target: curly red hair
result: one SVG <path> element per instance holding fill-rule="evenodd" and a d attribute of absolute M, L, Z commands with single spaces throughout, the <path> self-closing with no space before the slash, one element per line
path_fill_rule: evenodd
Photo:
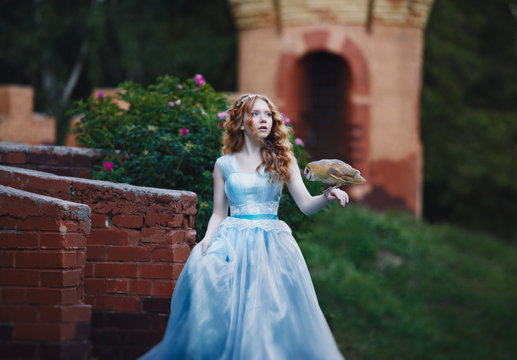
<path fill-rule="evenodd" d="M 229 116 L 224 124 L 225 132 L 223 139 L 223 146 L 222 153 L 225 154 L 239 152 L 242 148 L 244 144 L 244 133 L 240 128 L 245 114 L 248 115 L 247 123 L 256 135 L 256 129 L 252 126 L 251 111 L 256 100 L 261 99 L 266 102 L 272 113 L 273 122 L 271 131 L 267 138 L 260 140 L 262 144 L 261 150 L 262 162 L 257 168 L 257 170 L 264 164 L 265 171 L 270 177 L 270 181 L 274 182 L 278 180 L 284 183 L 288 182 L 290 178 L 290 165 L 293 158 L 292 146 L 289 140 L 289 129 L 285 126 L 283 116 L 279 113 L 275 104 L 264 95 L 257 95 L 247 94 L 239 97 L 227 112 Z"/>

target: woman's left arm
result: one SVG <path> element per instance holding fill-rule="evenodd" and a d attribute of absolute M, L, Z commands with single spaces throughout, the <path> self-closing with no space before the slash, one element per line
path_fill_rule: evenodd
<path fill-rule="evenodd" d="M 344 207 L 349 201 L 349 197 L 346 192 L 338 188 L 332 188 L 323 194 L 316 196 L 312 196 L 308 191 L 303 182 L 297 162 L 295 158 L 293 158 L 290 166 L 291 176 L 287 185 L 290 192 L 300 210 L 306 215 L 310 215 L 320 210 L 334 200 L 338 200 L 341 206 Z"/>

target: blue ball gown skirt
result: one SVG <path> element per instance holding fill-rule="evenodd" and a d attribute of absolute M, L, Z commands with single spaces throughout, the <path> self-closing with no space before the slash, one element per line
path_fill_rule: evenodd
<path fill-rule="evenodd" d="M 239 173 L 233 155 L 225 155 L 218 160 L 226 181 L 225 185 L 232 215 L 222 222 L 204 257 L 200 245 L 194 247 L 176 284 L 171 303 L 171 312 L 163 340 L 139 359 L 219 359 L 254 360 L 343 359 L 320 308 L 305 261 L 288 225 L 277 219 L 273 208 L 278 207 L 280 189 L 264 180 L 260 174 Z M 255 201 L 267 188 L 266 201 Z M 242 185 L 243 189 L 237 191 L 238 196 L 231 192 Z"/>

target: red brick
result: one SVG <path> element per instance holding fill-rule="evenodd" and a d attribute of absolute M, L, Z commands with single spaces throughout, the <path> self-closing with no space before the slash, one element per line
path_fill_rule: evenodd
<path fill-rule="evenodd" d="M 192 247 L 195 246 L 196 242 L 196 231 L 194 230 L 186 230 L 186 232 L 185 239 L 188 245 Z"/>
<path fill-rule="evenodd" d="M 33 306 L 21 305 L 7 305 L 3 304 L 0 307 L 0 323 L 11 322 L 33 322 L 37 321 L 39 317 L 37 308 Z"/>
<path fill-rule="evenodd" d="M 22 164 L 26 162 L 26 154 L 21 152 L 8 152 L 6 157 L 6 161 L 7 163 L 18 164 Z"/>
<path fill-rule="evenodd" d="M 167 237 L 167 233 L 165 230 L 153 228 L 144 228 L 141 232 L 141 241 L 143 242 L 160 243 L 166 243 L 168 242 Z"/>
<path fill-rule="evenodd" d="M 84 274 L 85 277 L 89 277 L 94 275 L 94 264 L 90 262 L 85 263 Z"/>
<path fill-rule="evenodd" d="M 151 295 L 152 280 L 129 279 L 129 294 L 132 295 Z"/>
<path fill-rule="evenodd" d="M 173 260 L 173 249 L 169 248 L 157 248 L 153 250 L 152 255 L 152 259 L 153 261 L 166 262 L 172 262 Z"/>
<path fill-rule="evenodd" d="M 54 322 L 89 322 L 91 319 L 92 306 L 88 304 L 78 304 L 76 305 L 63 305 L 43 306 L 39 307 L 40 314 L 40 321 L 45 322 L 53 323 Z"/>
<path fill-rule="evenodd" d="M 42 251 L 38 252 L 23 252 L 17 253 L 15 259 L 17 267 L 32 268 L 60 268 L 77 267 L 77 252 L 73 251 Z"/>
<path fill-rule="evenodd" d="M 2 303 L 7 304 L 26 304 L 27 302 L 26 300 L 27 288 L 11 287 L 6 287 L 2 286 L 1 293 L 2 299 Z"/>
<path fill-rule="evenodd" d="M 41 286 L 46 287 L 63 287 L 78 286 L 81 284 L 81 280 L 83 276 L 83 269 L 74 269 L 72 270 L 48 271 L 41 271 Z"/>
<path fill-rule="evenodd" d="M 173 279 L 176 280 L 178 279 L 179 275 L 180 275 L 182 270 L 183 270 L 184 264 L 174 264 L 173 267 Z"/>
<path fill-rule="evenodd" d="M 93 309 L 95 306 L 95 301 L 96 297 L 93 295 L 86 295 L 84 298 L 85 305 L 86 304 L 91 305 Z"/>
<path fill-rule="evenodd" d="M 107 279 L 105 285 L 106 289 L 106 293 L 128 293 L 128 280 L 126 279 Z"/>
<path fill-rule="evenodd" d="M 22 340 L 63 340 L 74 339 L 76 336 L 76 324 L 74 323 L 57 324 L 53 323 L 19 323 L 14 325 L 13 339 Z"/>
<path fill-rule="evenodd" d="M 81 219 L 84 221 L 70 220 L 64 220 L 60 222 L 60 231 L 68 233 L 81 232 L 87 234 L 90 232 L 90 228 L 91 226 L 90 221 L 86 221 L 84 220 L 89 220 L 89 218 L 84 218 L 86 219 Z"/>
<path fill-rule="evenodd" d="M 39 280 L 39 270 L 10 269 L 0 269 L 0 285 L 19 285 L 38 286 Z"/>
<path fill-rule="evenodd" d="M 106 281 L 105 279 L 89 278 L 85 278 L 84 281 L 84 290 L 87 295 L 93 295 L 104 294 L 105 292 L 105 285 Z"/>
<path fill-rule="evenodd" d="M 57 218 L 48 216 L 34 216 L 23 220 L 19 220 L 16 227 L 20 230 L 32 230 L 53 231 L 60 231 L 60 225 Z"/>
<path fill-rule="evenodd" d="M 137 246 L 140 242 L 141 234 L 139 230 L 126 229 L 125 231 L 127 235 L 127 244 L 130 246 Z"/>
<path fill-rule="evenodd" d="M 128 247 L 130 246 L 123 247 L 115 246 L 107 247 L 107 256 L 109 260 L 116 261 L 149 261 L 151 257 L 150 254 L 150 249 L 146 247 Z"/>
<path fill-rule="evenodd" d="M 98 277 L 121 278 L 137 278 L 137 270 L 138 268 L 136 264 L 122 263 L 95 263 L 95 276 Z"/>
<path fill-rule="evenodd" d="M 95 310 L 115 310 L 133 312 L 140 312 L 141 310 L 140 298 L 131 296 L 123 295 L 100 295 L 95 298 Z"/>
<path fill-rule="evenodd" d="M 143 225 L 143 217 L 139 215 L 118 215 L 113 218 L 113 224 L 118 227 L 129 228 L 141 228 Z"/>
<path fill-rule="evenodd" d="M 172 230 L 168 235 L 171 244 L 180 244 L 185 242 L 185 231 L 181 230 Z"/>
<path fill-rule="evenodd" d="M 77 266 L 80 267 L 84 267 L 86 263 L 86 250 L 79 250 L 81 251 L 77 251 Z"/>
<path fill-rule="evenodd" d="M 76 288 L 66 288 L 62 289 L 60 288 L 56 289 L 50 288 L 28 288 L 27 291 L 27 300 L 29 304 L 74 304 L 78 302 L 78 294 Z"/>
<path fill-rule="evenodd" d="M 88 239 L 88 244 L 94 244 L 117 245 L 127 245 L 127 234 L 123 231 L 116 230 L 110 229 L 92 229 L 90 235 Z"/>
<path fill-rule="evenodd" d="M 173 287 L 172 281 L 160 281 L 156 280 L 154 281 L 153 282 L 152 290 L 152 294 L 153 296 L 172 297 Z"/>
<path fill-rule="evenodd" d="M 173 261 L 176 262 L 185 262 L 188 258 L 190 254 L 191 249 L 187 246 L 183 246 L 179 247 L 175 247 L 173 250 Z"/>
<path fill-rule="evenodd" d="M 0 254 L 0 267 L 14 267 L 15 265 L 15 254 L 17 254 L 13 251 L 1 251 Z"/>
<path fill-rule="evenodd" d="M 38 248 L 39 233 L 33 232 L 22 232 L 4 231 L 0 231 L 0 248 L 5 249 L 31 249 Z"/>
<path fill-rule="evenodd" d="M 40 236 L 40 247 L 43 249 L 57 249 L 61 248 L 72 249 L 81 249 L 86 247 L 86 238 L 84 235 L 76 233 L 68 233 L 64 234 L 60 233 L 42 233 Z"/>
<path fill-rule="evenodd" d="M 106 246 L 102 245 L 88 244 L 86 253 L 87 255 L 87 259 L 90 260 L 94 259 L 97 260 L 105 260 L 106 258 Z"/>
<path fill-rule="evenodd" d="M 169 264 L 142 264 L 140 269 L 140 273 L 142 278 L 153 279 L 167 279 L 171 280 L 173 277 L 173 266 Z"/>
<path fill-rule="evenodd" d="M 91 215 L 91 227 L 94 228 L 106 228 L 106 221 L 107 219 L 105 214 L 102 214 L 94 213 L 92 214 Z"/>
<path fill-rule="evenodd" d="M 165 226 L 169 224 L 167 223 L 173 223 L 174 225 L 176 219 L 174 218 L 172 214 L 150 213 L 145 216 L 145 222 L 147 226 L 153 226 L 158 225 Z M 180 219 L 180 223 L 181 225 L 181 221 Z"/>
<path fill-rule="evenodd" d="M 182 224 L 183 220 L 183 215 L 181 214 L 176 214 L 175 216 L 174 214 L 173 220 L 168 222 L 167 225 L 172 228 L 180 228 Z"/>
<path fill-rule="evenodd" d="M 18 219 L 8 216 L 0 216 L 0 229 L 7 230 L 18 230 Z M 8 214 L 7 210 L 3 208 L 0 208 L 0 214 L 5 213 L 3 214 Z"/>

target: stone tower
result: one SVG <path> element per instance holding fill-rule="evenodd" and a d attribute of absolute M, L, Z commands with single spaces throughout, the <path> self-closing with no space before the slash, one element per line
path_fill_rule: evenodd
<path fill-rule="evenodd" d="M 238 92 L 263 93 L 271 97 L 291 119 L 296 136 L 303 139 L 309 152 L 316 158 L 339 158 L 360 169 L 368 184 L 349 188 L 351 195 L 377 209 L 394 208 L 404 209 L 418 216 L 421 212 L 422 158 L 422 146 L 420 138 L 419 117 L 422 67 L 423 35 L 432 0 L 228 0 L 239 31 L 238 60 Z"/>

